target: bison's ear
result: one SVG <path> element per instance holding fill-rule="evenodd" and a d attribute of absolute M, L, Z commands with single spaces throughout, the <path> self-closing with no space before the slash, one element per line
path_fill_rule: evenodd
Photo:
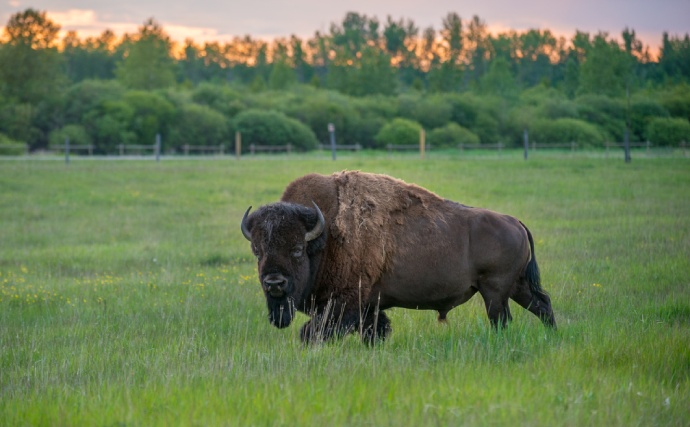
<path fill-rule="evenodd" d="M 321 211 L 316 203 L 312 201 L 312 203 L 316 211 L 317 220 L 316 223 L 311 230 L 308 231 L 305 235 L 305 241 L 309 242 L 319 237 L 322 233 L 325 228 L 325 219 Z"/>
<path fill-rule="evenodd" d="M 243 234 L 243 235 L 247 240 L 251 241 L 251 234 L 249 230 L 247 222 L 247 218 L 252 207 L 253 206 L 249 206 L 244 215 L 241 222 L 241 230 Z"/>

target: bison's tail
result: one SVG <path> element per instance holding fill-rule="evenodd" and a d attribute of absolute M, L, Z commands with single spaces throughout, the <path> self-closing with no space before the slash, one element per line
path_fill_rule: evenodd
<path fill-rule="evenodd" d="M 533 238 L 530 231 L 525 225 L 521 223 L 527 233 L 530 247 L 531 255 L 530 260 L 527 265 L 525 272 L 525 278 L 533 295 L 542 300 L 548 301 L 548 295 L 541 286 L 541 282 L 540 273 L 535 254 Z"/>

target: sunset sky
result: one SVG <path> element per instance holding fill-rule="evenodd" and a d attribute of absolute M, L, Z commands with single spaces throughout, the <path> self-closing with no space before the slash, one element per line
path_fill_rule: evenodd
<path fill-rule="evenodd" d="M 4 26 L 11 15 L 30 7 L 44 11 L 65 30 L 76 30 L 81 38 L 96 35 L 108 28 L 119 34 L 133 32 L 148 18 L 153 17 L 174 40 L 182 41 L 188 36 L 198 42 L 218 40 L 223 41 L 248 34 L 255 38 L 266 39 L 295 35 L 308 39 L 317 31 L 327 33 L 332 22 L 340 23 L 347 12 L 352 11 L 379 19 L 383 26 L 387 17 L 410 19 L 422 30 L 430 26 L 437 30 L 441 28 L 442 19 L 450 12 L 456 12 L 466 21 L 476 14 L 487 23 L 492 33 L 513 29 L 519 31 L 535 28 L 546 29 L 570 39 L 577 29 L 592 33 L 604 31 L 620 40 L 620 34 L 625 27 L 633 28 L 640 39 L 654 51 L 660 46 L 663 31 L 680 36 L 690 32 L 690 0 L 571 0 L 559 1 L 527 0 L 517 1 L 495 0 L 470 1 L 464 0 L 359 0 L 343 1 L 321 0 L 204 0 L 188 1 L 152 0 L 0 0 L 0 23 Z"/>

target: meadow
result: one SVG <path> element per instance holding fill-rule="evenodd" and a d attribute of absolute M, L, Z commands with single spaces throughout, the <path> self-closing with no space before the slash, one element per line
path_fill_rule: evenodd
<path fill-rule="evenodd" d="M 415 156 L 342 156 L 336 161 L 291 155 L 240 159 L 139 161 L 73 160 L 69 166 L 59 161 L 0 161 L 0 426 L 300 425 L 460 425 L 607 426 L 689 425 L 690 413 L 690 162 L 684 158 L 637 158 L 629 165 L 620 160 L 567 155 L 523 160 L 518 156 L 478 158 L 432 158 L 421 161 Z M 238 227 L 245 208 L 278 200 L 287 182 L 308 172 L 329 173 L 345 169 L 385 173 L 423 186 L 449 199 L 514 215 L 526 223 L 534 235 L 544 288 L 550 293 L 559 329 L 550 332 L 532 315 L 511 302 L 513 321 L 506 330 L 492 331 L 479 296 L 449 313 L 447 325 L 437 324 L 435 312 L 389 309 L 393 332 L 385 343 L 368 348 L 353 335 L 327 344 L 305 347 L 298 340 L 299 327 L 307 318 L 301 314 L 292 326 L 282 331 L 270 326 L 250 249 Z"/>

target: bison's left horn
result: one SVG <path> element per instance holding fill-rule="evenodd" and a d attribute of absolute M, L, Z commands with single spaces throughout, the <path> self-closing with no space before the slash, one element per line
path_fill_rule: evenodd
<path fill-rule="evenodd" d="M 249 213 L 252 207 L 251 205 L 246 211 L 242 219 L 241 224 L 241 229 L 244 236 L 247 240 L 251 241 L 251 234 L 248 229 L 246 222 Z"/>
<path fill-rule="evenodd" d="M 325 220 L 323 215 L 321 211 L 316 203 L 312 201 L 316 211 L 318 217 L 318 221 L 312 230 L 308 231 L 305 235 L 305 241 L 310 241 L 315 239 L 320 236 L 323 231 L 325 227 Z"/>

